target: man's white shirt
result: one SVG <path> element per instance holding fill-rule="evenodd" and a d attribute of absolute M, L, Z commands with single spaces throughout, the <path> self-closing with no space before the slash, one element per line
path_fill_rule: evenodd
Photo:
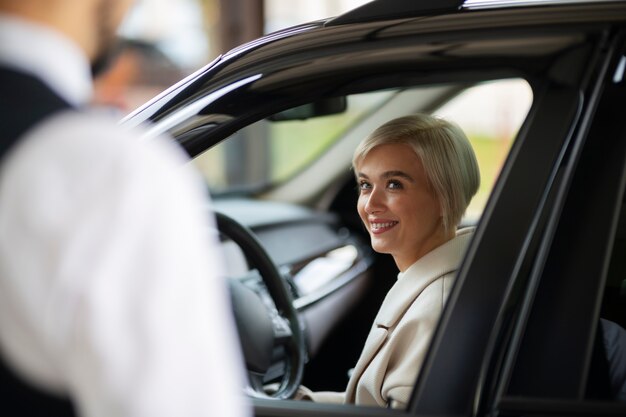
<path fill-rule="evenodd" d="M 0 165 L 0 347 L 4 358 L 14 371 L 36 386 L 49 391 L 69 394 L 81 415 L 91 417 L 128 416 L 248 416 L 250 410 L 243 396 L 243 370 L 220 259 L 213 220 L 208 214 L 204 183 L 188 164 L 185 153 L 167 139 L 139 140 L 140 133 L 119 126 L 115 120 L 92 111 L 71 111 L 54 115 L 29 131 L 3 158 Z M 88 62 L 71 42 L 48 29 L 6 16 L 0 16 L 0 64 L 36 76 L 71 104 L 80 105 L 91 96 L 91 84 Z"/>

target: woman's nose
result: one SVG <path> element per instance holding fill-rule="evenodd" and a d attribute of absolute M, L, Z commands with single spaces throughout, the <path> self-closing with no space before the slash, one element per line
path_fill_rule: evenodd
<path fill-rule="evenodd" d="M 379 212 L 383 210 L 385 205 L 384 204 L 384 194 L 377 189 L 375 187 L 370 193 L 364 208 L 367 214 L 371 214 Z"/>

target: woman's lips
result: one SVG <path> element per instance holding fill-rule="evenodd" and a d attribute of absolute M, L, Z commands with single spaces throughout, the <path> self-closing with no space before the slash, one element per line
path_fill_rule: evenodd
<path fill-rule="evenodd" d="M 389 230 L 399 223 L 398 221 L 370 221 L 370 229 L 371 233 L 376 234 L 380 234 L 385 232 Z"/>

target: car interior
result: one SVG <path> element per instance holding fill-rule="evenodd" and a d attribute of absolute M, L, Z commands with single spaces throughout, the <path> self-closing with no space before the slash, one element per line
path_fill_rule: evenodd
<path fill-rule="evenodd" d="M 396 87 L 339 96 L 286 109 L 251 124 L 195 158 L 193 163 L 204 175 L 212 195 L 215 212 L 226 214 L 251 230 L 277 267 L 293 298 L 293 303 L 301 319 L 306 346 L 306 363 L 302 384 L 314 390 L 343 391 L 383 298 L 396 279 L 398 271 L 390 256 L 377 254 L 369 247 L 369 238 L 356 213 L 357 188 L 350 165 L 354 148 L 367 134 L 386 121 L 409 113 L 426 112 L 455 121 L 466 131 L 477 153 L 482 177 L 482 186 L 466 214 L 461 227 L 476 225 L 515 136 L 531 105 L 532 93 L 527 82 L 517 77 L 485 81 Z M 246 255 L 232 239 L 224 238 L 223 244 L 228 275 L 261 294 L 267 293 L 260 277 L 248 263 Z M 262 378 L 264 384 L 278 381 L 286 372 L 285 350 L 278 346 L 273 352 L 272 363 Z"/>

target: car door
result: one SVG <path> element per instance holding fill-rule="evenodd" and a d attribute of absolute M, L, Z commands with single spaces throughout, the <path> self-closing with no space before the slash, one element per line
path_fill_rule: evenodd
<path fill-rule="evenodd" d="M 618 35 L 608 49 L 604 71 L 598 72 L 594 96 L 590 97 L 589 115 L 565 161 L 565 175 L 547 221 L 547 235 L 539 255 L 546 259 L 542 267 L 535 270 L 525 290 L 523 312 L 517 317 L 511 351 L 506 356 L 502 385 L 496 394 L 501 415 L 626 415 L 626 404 L 618 402 L 614 392 L 622 387 L 611 386 L 610 374 L 616 371 L 623 373 L 623 364 L 615 363 L 607 353 L 604 335 L 609 331 L 599 319 L 607 319 L 626 327 L 626 299 L 622 287 L 626 277 L 623 265 L 623 232 L 619 226 L 624 220 L 624 187 L 626 175 L 626 129 L 623 106 L 626 95 L 624 72 L 625 62 L 623 36 Z M 626 355 L 626 345 L 614 346 Z"/>
<path fill-rule="evenodd" d="M 580 78 L 569 81 L 546 78 L 541 94 L 535 89 L 535 107 L 518 139 L 500 183 L 483 218 L 473 249 L 468 256 L 428 362 L 417 386 L 412 412 L 433 414 L 566 415 L 622 415 L 626 409 L 620 404 L 587 404 L 596 382 L 589 377 L 601 303 L 623 197 L 625 145 L 622 104 L 624 99 L 622 35 L 607 33 L 607 37 L 599 36 L 586 57 L 564 57 L 571 69 L 581 68 Z"/>

